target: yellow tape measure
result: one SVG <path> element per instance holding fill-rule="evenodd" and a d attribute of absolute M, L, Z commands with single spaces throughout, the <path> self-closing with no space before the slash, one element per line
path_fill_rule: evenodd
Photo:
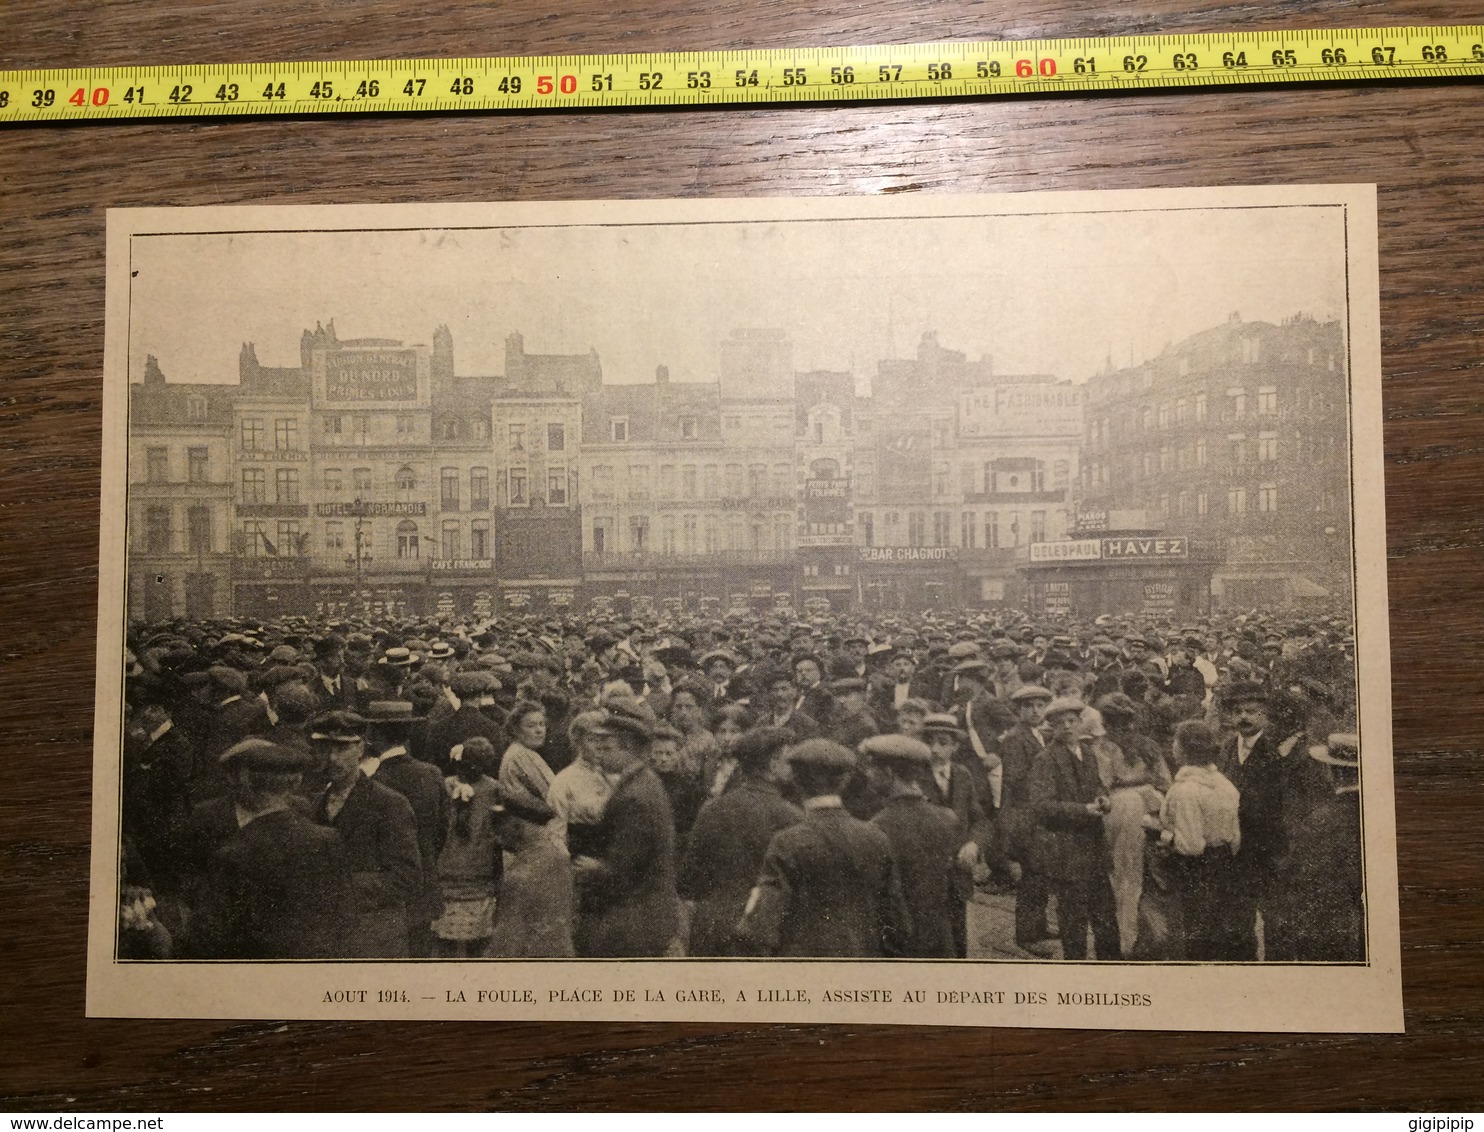
<path fill-rule="evenodd" d="M 825 103 L 887 99 L 976 97 L 1064 91 L 1095 92 L 1271 83 L 1452 78 L 1484 75 L 1484 25 L 1309 31 L 1275 31 L 1014 41 L 947 42 L 896 46 L 579 55 L 81 68 L 0 72 L 0 123 L 262 114 L 624 108 L 762 103 Z"/>

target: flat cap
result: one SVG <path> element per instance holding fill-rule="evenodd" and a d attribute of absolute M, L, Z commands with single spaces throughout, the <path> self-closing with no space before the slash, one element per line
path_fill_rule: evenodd
<path fill-rule="evenodd" d="M 262 738 L 248 738 L 230 747 L 219 756 L 220 765 L 224 767 L 240 766 L 251 770 L 272 771 L 288 773 L 303 771 L 312 760 L 306 751 L 276 744 Z"/>
<path fill-rule="evenodd" d="M 248 682 L 246 676 L 236 669 L 221 665 L 213 665 L 207 671 L 209 678 L 220 687 L 235 694 L 245 694 L 248 690 Z"/>
<path fill-rule="evenodd" d="M 364 717 L 368 723 L 409 723 L 419 721 L 421 717 L 417 716 L 412 702 L 399 700 L 372 701 L 366 705 Z"/>
<path fill-rule="evenodd" d="M 818 738 L 805 741 L 789 749 L 786 757 L 788 763 L 842 771 L 852 769 L 856 764 L 856 755 L 847 748 L 832 740 Z"/>
<path fill-rule="evenodd" d="M 320 714 L 311 720 L 309 728 L 309 740 L 317 742 L 331 742 L 344 743 L 356 741 L 363 737 L 366 721 L 357 713 L 340 710 Z"/>
<path fill-rule="evenodd" d="M 1050 701 L 1055 698 L 1052 692 L 1047 688 L 1034 684 L 1025 684 L 1015 690 L 1009 697 L 1012 703 L 1018 704 L 1032 701 L 1043 700 Z"/>
<path fill-rule="evenodd" d="M 450 691 L 461 699 L 494 693 L 502 688 L 500 682 L 492 673 L 485 671 L 465 671 L 453 674 L 449 683 Z"/>
<path fill-rule="evenodd" d="M 973 657 L 956 663 L 951 670 L 955 674 L 968 674 L 989 671 L 990 665 L 982 659 L 977 657 Z"/>
<path fill-rule="evenodd" d="M 937 733 L 950 734 L 960 737 L 966 736 L 966 732 L 960 725 L 956 716 L 950 713 L 932 713 L 925 717 L 923 725 L 925 733 Z"/>
<path fill-rule="evenodd" d="M 947 654 L 949 658 L 955 661 L 973 657 L 978 657 L 980 653 L 979 646 L 974 641 L 959 641 L 949 646 Z"/>
<path fill-rule="evenodd" d="M 920 741 L 904 735 L 889 734 L 869 737 L 859 744 L 859 751 L 865 757 L 874 761 L 898 762 L 919 765 L 931 764 L 931 752 L 928 746 Z"/>
<path fill-rule="evenodd" d="M 1069 713 L 1081 714 L 1086 706 L 1081 699 L 1071 696 L 1063 696 L 1052 700 L 1046 710 L 1045 714 L 1048 719 L 1057 715 Z"/>

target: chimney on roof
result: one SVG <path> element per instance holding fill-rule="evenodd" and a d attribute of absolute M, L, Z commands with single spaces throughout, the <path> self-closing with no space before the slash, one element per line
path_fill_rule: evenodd
<path fill-rule="evenodd" d="M 260 366 L 255 351 L 255 344 L 250 342 L 244 342 L 239 355 L 239 382 L 243 385 L 247 385 L 257 376 Z"/>
<path fill-rule="evenodd" d="M 446 324 L 438 326 L 433 335 L 431 361 L 431 376 L 435 386 L 451 385 L 454 377 L 454 365 L 453 342 L 451 332 Z"/>
<path fill-rule="evenodd" d="M 147 385 L 163 385 L 166 379 L 158 364 L 156 357 L 152 354 L 147 356 L 144 369 L 143 381 Z"/>
<path fill-rule="evenodd" d="M 668 387 L 669 381 L 669 368 L 665 365 L 661 364 L 656 367 L 655 374 L 657 386 L 663 388 Z"/>

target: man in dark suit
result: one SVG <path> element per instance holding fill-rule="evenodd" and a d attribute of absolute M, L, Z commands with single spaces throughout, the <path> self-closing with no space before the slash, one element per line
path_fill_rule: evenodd
<path fill-rule="evenodd" d="M 998 820 L 999 850 L 1005 858 L 1018 864 L 1020 873 L 1016 886 L 1016 945 L 1042 957 L 1049 955 L 1047 914 L 1050 887 L 1036 854 L 1036 819 L 1029 793 L 1032 768 L 1047 746 L 1042 727 L 1044 710 L 1054 700 L 1050 691 L 1038 685 L 1024 684 L 1010 695 L 1018 722 L 1000 737 L 999 748 L 1002 770 L 1001 807 Z"/>
<path fill-rule="evenodd" d="M 880 829 L 850 816 L 845 810 L 839 792 L 856 765 L 855 754 L 837 743 L 818 738 L 789 749 L 787 758 L 797 787 L 804 798 L 805 821 L 774 835 L 736 936 L 746 953 L 779 956 L 877 958 L 898 953 L 911 927 L 889 840 Z"/>
<path fill-rule="evenodd" d="M 309 820 L 295 809 L 300 773 L 310 757 L 304 750 L 280 746 L 261 739 L 248 739 L 225 751 L 221 762 L 232 783 L 232 828 L 212 853 L 199 888 L 184 949 L 189 956 L 216 959 L 339 959 L 346 955 L 346 934 L 352 922 L 352 877 L 346 850 L 338 834 Z"/>
<path fill-rule="evenodd" d="M 198 686 L 198 698 L 210 707 L 204 739 L 194 771 L 192 782 L 192 801 L 197 802 L 226 794 L 229 786 L 219 764 L 220 754 L 245 738 L 262 735 L 270 726 L 264 702 L 250 695 L 247 678 L 240 670 L 223 665 L 213 665 L 204 675 L 204 682 Z"/>
<path fill-rule="evenodd" d="M 860 745 L 875 792 L 886 801 L 871 822 L 885 833 L 890 843 L 909 916 L 910 930 L 900 945 L 899 955 L 911 958 L 962 958 L 960 947 L 965 939 L 966 893 L 971 893 L 972 866 L 978 858 L 978 847 L 962 835 L 954 811 L 927 800 L 920 780 L 931 771 L 932 755 L 926 744 L 903 735 L 881 735 L 866 740 Z"/>
<path fill-rule="evenodd" d="M 467 671 L 454 674 L 448 688 L 459 701 L 458 708 L 429 725 L 424 751 L 427 760 L 445 774 L 451 770 L 449 751 L 454 746 L 477 736 L 487 738 L 498 755 L 509 745 L 509 738 L 505 735 L 503 714 L 496 705 L 495 697 L 502 684 L 492 673 L 484 671 Z"/>
<path fill-rule="evenodd" d="M 823 728 L 830 728 L 833 724 L 834 701 L 822 683 L 822 675 L 819 661 L 811 655 L 795 658 L 793 664 L 794 680 L 797 691 L 795 708 L 802 711 Z"/>
<path fill-rule="evenodd" d="M 191 811 L 189 788 L 194 754 L 182 734 L 174 727 L 169 709 L 159 701 L 141 705 L 124 736 L 120 816 L 123 834 L 131 839 L 155 896 L 162 905 L 179 893 L 182 839 Z"/>
<path fill-rule="evenodd" d="M 732 940 L 774 834 L 803 820 L 803 812 L 780 796 L 779 781 L 788 771 L 777 765 L 787 747 L 797 741 L 790 729 L 763 725 L 744 734 L 731 750 L 738 766 L 726 792 L 704 804 L 693 826 L 679 872 L 679 895 L 694 902 L 687 954 L 699 957 L 718 957 L 739 954 Z"/>
<path fill-rule="evenodd" d="M 1242 843 L 1236 859 L 1242 922 L 1250 926 L 1250 939 L 1244 959 L 1257 959 L 1256 913 L 1263 919 L 1263 959 L 1272 961 L 1296 958 L 1293 901 L 1285 898 L 1290 889 L 1291 845 L 1294 834 L 1311 809 L 1332 791 L 1323 766 L 1308 758 L 1306 741 L 1295 725 L 1274 728 L 1267 689 L 1253 682 L 1232 685 L 1221 698 L 1235 733 L 1223 746 L 1219 768 L 1239 791 L 1239 825 Z"/>
<path fill-rule="evenodd" d="M 817 737 L 822 733 L 819 722 L 797 706 L 797 690 L 788 672 L 784 668 L 759 671 L 760 691 L 766 693 L 768 706 L 766 719 L 773 726 L 786 728 L 793 734 L 793 741 L 798 742 Z"/>
<path fill-rule="evenodd" d="M 1091 924 L 1098 959 L 1114 959 L 1121 955 L 1114 900 L 1109 877 L 1109 856 L 1103 829 L 1103 816 L 1111 808 L 1101 782 L 1095 755 L 1081 746 L 1081 716 L 1085 705 L 1079 700 L 1065 697 L 1051 701 L 1044 714 L 1049 736 L 1046 749 L 1033 763 L 1029 784 L 1029 801 L 1037 820 L 1037 856 L 1056 898 L 1063 958 L 1079 960 L 1087 958 L 1087 933 Z"/>
<path fill-rule="evenodd" d="M 341 710 L 353 710 L 357 705 L 357 692 L 355 680 L 345 673 L 345 639 L 335 634 L 331 634 L 314 642 L 316 677 L 310 688 L 320 711 Z"/>
<path fill-rule="evenodd" d="M 1016 719 L 1012 711 L 986 689 L 990 668 L 988 662 L 978 658 L 968 658 L 954 666 L 953 675 L 958 685 L 956 695 L 963 704 L 962 717 L 976 772 L 976 784 L 988 809 L 997 810 L 1001 804 L 1002 786 L 1001 760 L 998 752 L 999 736 L 1015 725 Z"/>
<path fill-rule="evenodd" d="M 437 862 L 447 835 L 449 798 L 438 769 L 412 756 L 408 748 L 408 732 L 417 721 L 411 704 L 404 701 L 377 701 L 367 705 L 367 743 L 379 762 L 372 780 L 399 792 L 410 803 L 415 820 L 423 880 L 417 898 L 409 906 L 409 947 L 413 957 L 430 957 L 433 952 L 432 922 L 444 912 Z"/>
<path fill-rule="evenodd" d="M 415 820 L 411 806 L 401 794 L 366 777 L 360 768 L 364 753 L 364 720 L 356 714 L 336 711 L 316 717 L 310 724 L 310 741 L 328 755 L 331 781 L 315 807 L 316 820 L 337 830 L 345 844 L 353 874 L 354 908 L 346 951 L 350 958 L 403 958 L 409 955 L 409 909 L 416 901 L 423 877 Z"/>
<path fill-rule="evenodd" d="M 962 901 L 966 904 L 973 898 L 974 882 L 973 868 L 988 861 L 995 851 L 996 831 L 979 797 L 973 776 L 961 760 L 966 733 L 959 727 L 955 716 L 948 713 L 933 713 L 925 718 L 922 739 L 929 745 L 932 765 L 922 777 L 925 794 L 931 802 L 949 808 L 955 815 L 961 842 L 972 842 L 977 850 L 977 861 L 969 861 L 969 872 L 957 872 L 954 877 Z M 967 914 L 955 920 L 957 956 L 967 956 Z"/>
<path fill-rule="evenodd" d="M 606 709 L 607 718 L 588 732 L 598 764 L 615 782 L 598 827 L 597 841 L 603 848 L 597 857 L 578 856 L 572 860 L 581 906 L 575 941 L 578 956 L 593 958 L 664 956 L 676 941 L 679 923 L 675 878 L 675 824 L 668 798 L 659 777 L 646 764 L 643 757 L 653 734 L 645 706 L 618 703 Z"/>

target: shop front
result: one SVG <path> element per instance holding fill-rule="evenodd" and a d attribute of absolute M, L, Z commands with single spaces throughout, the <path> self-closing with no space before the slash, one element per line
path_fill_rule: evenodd
<path fill-rule="evenodd" d="M 1027 612 L 1086 620 L 1103 614 L 1132 615 L 1156 621 L 1188 620 L 1209 614 L 1211 606 L 1211 578 L 1220 561 L 1216 555 L 1183 535 L 1142 535 L 1073 539 L 1031 544 L 1028 560 L 1021 568 L 1027 586 Z"/>
<path fill-rule="evenodd" d="M 856 548 L 861 599 L 865 609 L 876 611 L 920 611 L 951 608 L 961 605 L 959 559 L 959 547 L 884 546 Z"/>

